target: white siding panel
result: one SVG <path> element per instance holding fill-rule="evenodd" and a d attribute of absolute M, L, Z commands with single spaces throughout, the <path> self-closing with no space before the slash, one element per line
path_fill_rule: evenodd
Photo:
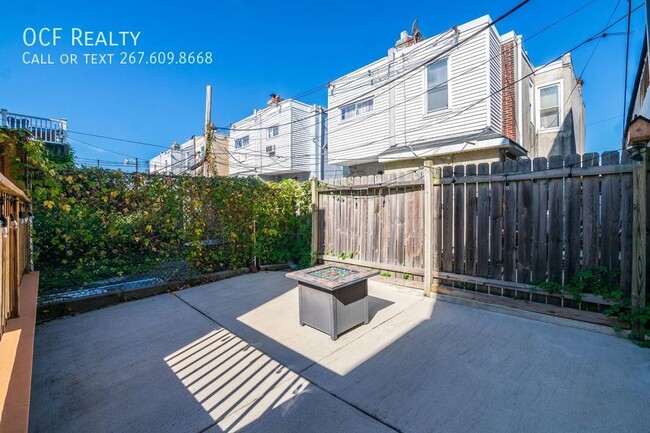
<path fill-rule="evenodd" d="M 316 136 L 314 107 L 294 100 L 286 100 L 278 107 L 268 107 L 241 121 L 233 124 L 229 141 L 230 157 L 230 175 L 262 175 L 271 176 L 283 174 L 294 174 L 307 172 L 307 176 L 317 173 L 317 145 L 314 140 Z M 249 145 L 240 149 L 235 149 L 235 140 L 248 135 L 249 139 Z M 278 135 L 274 137 L 268 137 L 268 128 L 278 126 Z M 274 146 L 274 152 L 267 152 L 267 146 Z"/>
<path fill-rule="evenodd" d="M 258 131 L 247 131 L 245 130 L 258 127 L 259 118 L 255 115 L 256 118 L 251 117 L 245 120 L 233 124 L 229 140 L 230 158 L 230 175 L 250 175 L 255 174 L 256 161 L 259 149 L 259 135 Z M 237 149 L 235 147 L 236 140 L 245 136 L 249 136 L 249 145 L 243 148 Z"/>
<path fill-rule="evenodd" d="M 388 87 L 377 88 L 388 79 L 387 59 L 384 58 L 333 82 L 334 88 L 330 90 L 328 98 L 329 111 L 328 122 L 329 164 L 336 164 L 349 160 L 355 160 L 369 155 L 374 158 L 388 146 Z M 373 98 L 373 111 L 345 121 L 341 120 L 341 108 L 351 102 L 361 101 Z"/>
<path fill-rule="evenodd" d="M 315 130 L 315 118 L 313 111 L 307 107 L 296 104 L 292 111 L 292 135 L 293 133 L 292 141 L 293 145 L 291 159 L 291 168 L 295 170 L 302 171 L 314 172 L 317 165 L 317 155 L 314 148 Z"/>
<path fill-rule="evenodd" d="M 396 52 L 396 60 L 390 64 L 390 77 L 388 70 L 389 62 L 387 57 L 336 80 L 328 98 L 329 110 L 329 163 L 349 165 L 376 160 L 379 154 L 389 148 L 389 88 L 394 87 L 394 105 L 395 127 L 395 144 L 400 146 L 431 142 L 444 138 L 484 129 L 489 126 L 488 100 L 492 85 L 500 85 L 500 56 L 497 62 L 489 60 L 488 55 L 491 43 L 491 30 L 484 31 L 462 45 L 444 54 L 448 61 L 449 108 L 431 113 L 426 113 L 426 63 L 439 56 L 459 41 L 463 41 L 476 32 L 477 27 L 464 29 L 456 39 L 452 32 L 434 37 L 408 48 Z M 341 121 L 340 107 L 350 101 L 361 100 L 361 96 L 368 93 L 374 95 L 374 112 L 362 117 Z M 498 104 L 492 104 L 490 114 L 500 122 L 500 99 Z M 391 85 L 379 87 L 389 79 L 395 79 Z M 492 80 L 488 74 L 495 76 Z"/>

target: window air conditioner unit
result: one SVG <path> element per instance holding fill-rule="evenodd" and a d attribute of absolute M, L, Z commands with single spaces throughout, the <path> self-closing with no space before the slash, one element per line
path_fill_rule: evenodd
<path fill-rule="evenodd" d="M 275 145 L 269 145 L 267 146 L 266 147 L 266 153 L 270 156 L 274 156 L 275 154 Z"/>

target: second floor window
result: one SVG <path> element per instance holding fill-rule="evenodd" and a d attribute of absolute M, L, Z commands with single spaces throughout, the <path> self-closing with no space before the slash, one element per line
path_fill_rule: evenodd
<path fill-rule="evenodd" d="M 237 138 L 235 141 L 235 148 L 238 149 L 242 148 L 249 145 L 249 136 L 244 136 L 246 137 Z"/>
<path fill-rule="evenodd" d="M 560 95 L 559 97 L 560 88 L 559 84 L 555 84 L 539 88 L 539 111 L 540 129 L 550 129 L 559 127 L 560 107 Z"/>
<path fill-rule="evenodd" d="M 442 59 L 430 64 L 427 68 L 427 112 L 430 112 L 448 108 L 448 78 L 447 69 L 448 63 L 447 59 Z"/>
<path fill-rule="evenodd" d="M 267 128 L 267 138 L 271 138 L 275 137 L 279 135 L 279 127 L 280 126 L 277 125 Z"/>
<path fill-rule="evenodd" d="M 341 120 L 347 120 L 360 115 L 373 111 L 374 107 L 374 99 L 368 99 L 363 101 L 347 105 L 341 108 Z"/>

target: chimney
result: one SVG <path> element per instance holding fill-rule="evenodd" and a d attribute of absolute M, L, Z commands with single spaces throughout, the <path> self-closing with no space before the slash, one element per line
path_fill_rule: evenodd
<path fill-rule="evenodd" d="M 514 56 L 515 50 L 515 40 L 511 39 L 501 44 L 502 80 L 502 86 L 504 89 L 502 93 L 502 135 L 515 142 L 517 137 L 516 122 L 516 116 L 515 79 L 515 60 Z"/>
<path fill-rule="evenodd" d="M 407 31 L 402 31 L 400 34 L 400 39 L 395 43 L 395 47 L 397 50 L 408 47 L 408 46 L 413 45 L 414 41 L 413 37 L 409 35 Z"/>
<path fill-rule="evenodd" d="M 270 98 L 268 102 L 267 101 L 267 106 L 271 107 L 272 106 L 278 106 L 283 99 L 282 99 L 281 95 L 272 93 L 271 95 L 270 93 Z"/>

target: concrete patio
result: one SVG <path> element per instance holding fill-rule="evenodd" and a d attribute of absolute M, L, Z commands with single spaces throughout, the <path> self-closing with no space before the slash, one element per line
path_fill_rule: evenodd
<path fill-rule="evenodd" d="M 335 432 L 647 432 L 650 427 L 650 351 L 613 336 L 569 326 L 570 321 L 543 322 L 426 297 L 377 281 L 370 281 L 370 323 L 347 332 L 334 342 L 325 334 L 298 323 L 298 301 L 296 284 L 281 272 L 261 272 L 115 306 L 38 325 L 35 344 L 30 430 L 36 432 Z"/>

